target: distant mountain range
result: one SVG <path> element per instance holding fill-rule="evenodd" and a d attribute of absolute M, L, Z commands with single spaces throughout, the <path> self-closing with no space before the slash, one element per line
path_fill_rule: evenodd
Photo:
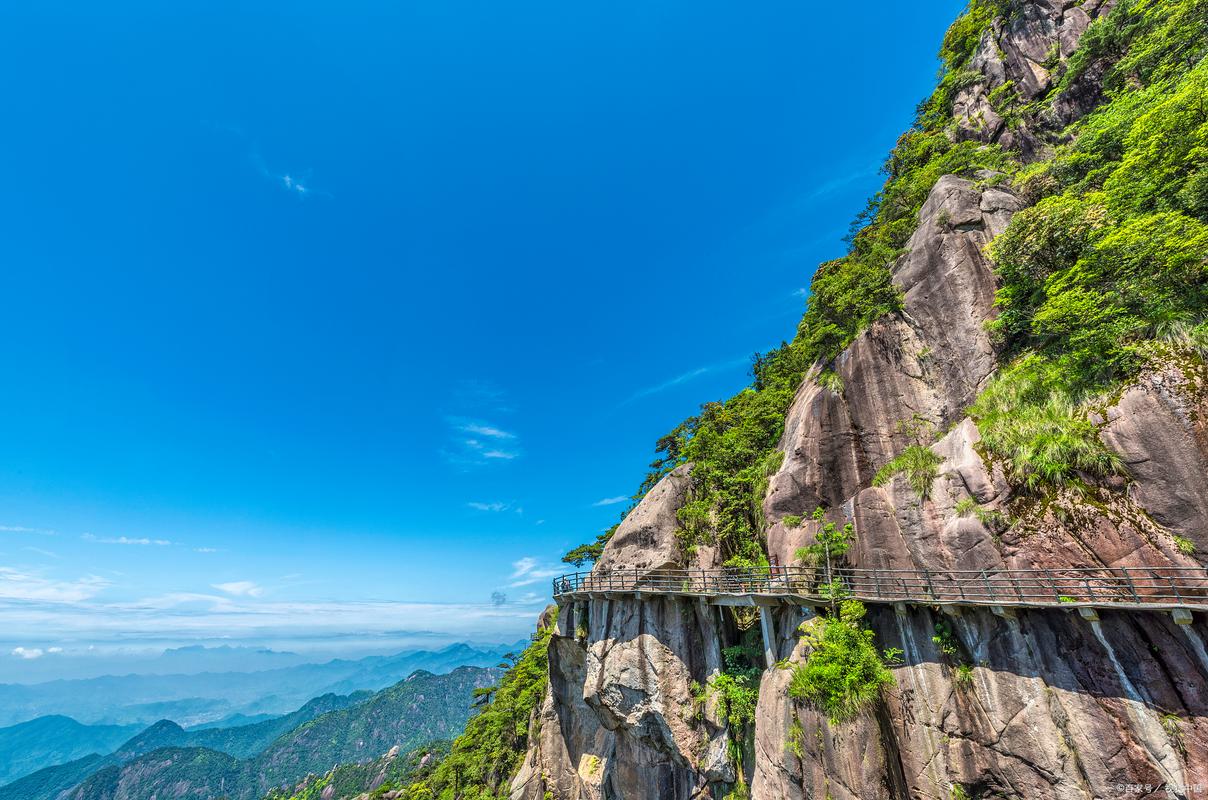
<path fill-rule="evenodd" d="M 405 652 L 388 656 L 372 656 L 354 660 L 338 659 L 319 664 L 300 664 L 251 672 L 206 672 L 198 674 L 136 674 L 75 680 L 59 680 L 30 685 L 0 684 L 0 725 L 12 725 L 48 715 L 65 715 L 88 725 L 145 725 L 168 718 L 185 727 L 207 726 L 223 720 L 234 722 L 262 721 L 298 708 L 310 699 L 326 694 L 346 695 L 359 690 L 376 690 L 394 683 L 420 669 L 439 675 L 462 665 L 487 667 L 498 664 L 503 654 L 522 645 L 479 648 L 457 643 L 437 651 Z"/>
<path fill-rule="evenodd" d="M 87 726 L 65 716 L 52 715 L 0 729 L 0 786 L 49 765 L 63 763 L 95 753 L 110 753 L 134 734 L 142 727 L 137 725 L 115 726 Z"/>
<path fill-rule="evenodd" d="M 433 742 L 450 739 L 461 732 L 470 716 L 474 690 L 495 684 L 502 671 L 462 666 L 443 676 L 421 670 L 382 691 L 348 696 L 327 695 L 314 700 L 289 716 L 234 728 L 185 730 L 167 720 L 154 724 L 106 756 L 91 755 L 69 763 L 44 769 L 0 789 L 0 800 L 168 800 L 172 798 L 225 796 L 235 800 L 255 800 L 277 787 L 290 787 L 312 775 L 322 775 L 336 764 L 376 762 L 389 767 L 382 754 L 409 752 Z"/>

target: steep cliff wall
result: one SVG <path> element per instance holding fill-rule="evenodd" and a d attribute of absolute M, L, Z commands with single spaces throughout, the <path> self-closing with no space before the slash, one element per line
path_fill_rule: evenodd
<path fill-rule="evenodd" d="M 534 728 L 537 742 L 513 784 L 513 800 L 722 797 L 736 789 L 757 798 L 1043 798 L 1192 797 L 1195 784 L 1208 785 L 1208 622 L 1200 614 L 1187 626 L 1160 612 L 1105 612 L 1096 620 L 1053 608 L 996 615 L 989 610 L 875 607 L 867 619 L 882 646 L 902 649 L 894 684 L 872 712 L 838 725 L 789 697 L 790 668 L 762 672 L 752 741 L 736 741 L 716 696 L 698 690 L 724 669 L 722 648 L 737 644 L 746 621 L 695 601 L 594 600 L 583 632 L 564 624 L 550 646 L 550 688 Z M 945 569 L 1194 566 L 1208 549 L 1208 376 L 1202 360 L 1157 356 L 1089 413 L 1100 441 L 1121 458 L 1123 474 L 1086 475 L 1041 494 L 1023 491 L 986 447 L 968 409 L 1002 365 L 1003 354 L 985 326 L 995 315 L 996 275 L 985 248 L 1032 199 L 992 172 L 942 177 L 931 187 L 913 235 L 890 269 L 902 306 L 864 329 L 827 368 L 811 368 L 792 400 L 778 448 L 783 454 L 762 498 L 763 549 L 783 565 L 816 535 L 820 523 L 802 520 L 821 507 L 830 521 L 854 523 L 852 566 Z M 951 90 L 951 138 L 1014 148 L 1026 163 L 1061 139 L 1063 129 L 1100 103 L 1107 55 L 1089 57 L 1058 87 L 1083 33 L 1112 3 L 1036 0 L 1000 5 Z M 691 463 L 666 475 L 628 517 L 605 548 L 596 570 L 716 566 L 721 557 L 707 546 L 683 548 L 676 512 L 693 494 Z M 938 432 L 928 447 L 940 460 L 929 496 L 921 497 L 901 478 L 873 483 L 878 470 L 917 439 L 919 425 Z M 787 608 L 776 612 L 777 657 L 790 666 L 809 658 L 808 646 L 794 633 L 812 612 Z"/>

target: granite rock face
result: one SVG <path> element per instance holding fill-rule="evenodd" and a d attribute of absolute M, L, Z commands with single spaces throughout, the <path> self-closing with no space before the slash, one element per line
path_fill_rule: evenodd
<path fill-rule="evenodd" d="M 1089 111 L 1101 99 L 1098 80 L 1102 77 L 1102 64 L 1091 64 L 1084 74 L 1052 99 L 1052 111 L 1036 119 L 1011 118 L 1014 108 L 1046 97 L 1058 88 L 1058 82 L 1066 62 L 1092 21 L 1111 10 L 1112 0 L 1031 0 L 1019 4 L 1009 22 L 997 22 L 984 34 L 966 70 L 973 77 L 956 94 L 953 111 L 959 138 L 999 144 L 1030 158 L 1041 146 L 1040 133 L 1055 131 Z"/>
<path fill-rule="evenodd" d="M 747 784 L 754 800 L 896 800 L 965 797 L 1062 800 L 1134 797 L 1192 797 L 1195 784 L 1208 785 L 1208 623 L 1200 613 L 1187 625 L 1160 611 L 1100 611 L 1094 620 L 1067 609 L 959 610 L 870 604 L 868 620 L 880 646 L 902 649 L 894 685 L 874 711 L 837 727 L 787 696 L 791 670 L 770 668 L 762 675 L 754 734 L 740 776 L 726 755 L 731 743 L 715 701 L 694 691 L 722 668 L 722 647 L 736 641 L 734 615 L 687 599 L 596 599 L 587 604 L 587 637 L 580 639 L 565 624 L 551 646 L 551 687 L 535 726 L 538 739 L 513 787 L 513 799 L 626 800 L 721 797 L 736 780 Z M 818 532 L 810 514 L 822 507 L 828 520 L 855 525 L 851 566 L 933 570 L 1064 569 L 1081 567 L 1200 566 L 1176 536 L 1208 553 L 1208 372 L 1202 364 L 1170 362 L 1143 375 L 1093 417 L 1103 441 L 1122 457 L 1129 475 L 1032 502 L 1012 488 L 999 465 L 983 456 L 978 428 L 966 410 L 999 366 L 984 324 L 994 316 L 995 278 L 984 249 L 1025 203 L 987 174 L 976 181 L 946 175 L 932 189 L 905 253 L 892 266 L 893 280 L 904 296 L 903 308 L 866 329 L 832 365 L 843 386 L 807 375 L 788 412 L 780 447 L 785 455 L 763 499 L 767 553 L 785 565 Z M 1041 146 L 1040 128 L 1057 129 L 1098 102 L 1090 84 L 1068 88 L 1051 103 L 1055 118 L 1012 128 L 990 107 L 989 94 L 1009 81 L 1026 101 L 1050 94 L 1061 66 L 1093 19 L 1108 10 L 1108 1 L 1033 0 L 984 36 L 970 64 L 981 76 L 957 96 L 958 136 L 1032 151 Z M 715 566 L 714 554 L 684 555 L 676 545 L 676 510 L 692 492 L 690 469 L 665 477 L 617 531 L 596 570 Z M 902 422 L 926 423 L 938 436 L 931 448 L 942 460 L 929 497 L 921 500 L 902 478 L 873 487 L 873 475 L 914 440 Z M 812 611 L 785 606 L 773 611 L 774 657 L 791 664 L 808 658 L 807 644 L 795 633 Z M 951 632 L 942 651 L 937 626 Z M 1011 525 L 996 515 L 1010 509 Z"/>

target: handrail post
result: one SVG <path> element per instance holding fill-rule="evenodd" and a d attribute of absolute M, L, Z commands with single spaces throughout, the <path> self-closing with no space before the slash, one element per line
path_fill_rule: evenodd
<path fill-rule="evenodd" d="M 1182 605 L 1183 601 L 1178 588 L 1172 575 L 1168 574 L 1167 578 L 1174 593 L 1176 601 L 1178 604 Z"/>
<path fill-rule="evenodd" d="M 923 571 L 928 591 L 929 597 L 933 600 L 937 600 L 930 571 L 924 567 Z"/>
<path fill-rule="evenodd" d="M 1053 593 L 1055 600 L 1060 604 L 1060 594 L 1056 584 L 1056 575 L 1052 571 L 1048 571 L 1048 575 L 1050 579 L 1050 587 Z"/>
<path fill-rule="evenodd" d="M 1020 602 L 1022 603 L 1026 602 L 1019 580 L 1014 571 L 1010 571 L 1010 579 L 1015 589 L 1015 592 Z"/>
<path fill-rule="evenodd" d="M 874 584 L 877 598 L 879 599 L 882 597 L 881 588 L 881 584 L 879 574 L 879 568 L 873 568 L 873 574 Z"/>
<path fill-rule="evenodd" d="M 992 601 L 995 599 L 993 590 L 990 583 L 986 570 L 982 569 L 982 577 L 986 587 L 987 595 L 987 600 Z"/>
<path fill-rule="evenodd" d="M 1124 568 L 1121 568 L 1124 574 L 1125 580 L 1134 600 L 1139 605 L 1141 601 L 1128 568 Z"/>

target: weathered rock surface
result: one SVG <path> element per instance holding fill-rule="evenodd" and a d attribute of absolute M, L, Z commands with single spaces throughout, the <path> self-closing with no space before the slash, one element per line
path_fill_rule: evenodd
<path fill-rule="evenodd" d="M 967 68 L 970 74 L 980 74 L 980 79 L 970 80 L 955 96 L 953 111 L 959 137 L 997 144 L 1030 156 L 1043 146 L 1040 133 L 1057 130 L 1090 110 L 1100 99 L 1098 78 L 1102 77 L 1102 65 L 1092 64 L 1086 75 L 1053 98 L 1052 112 L 1038 120 L 1008 120 L 1012 105 L 1025 104 L 1047 97 L 1056 87 L 1067 60 L 1076 47 L 1081 36 L 1094 19 L 1110 11 L 1112 2 L 1065 0 L 1031 0 L 1020 4 L 1008 23 L 998 22 L 984 34 Z"/>

